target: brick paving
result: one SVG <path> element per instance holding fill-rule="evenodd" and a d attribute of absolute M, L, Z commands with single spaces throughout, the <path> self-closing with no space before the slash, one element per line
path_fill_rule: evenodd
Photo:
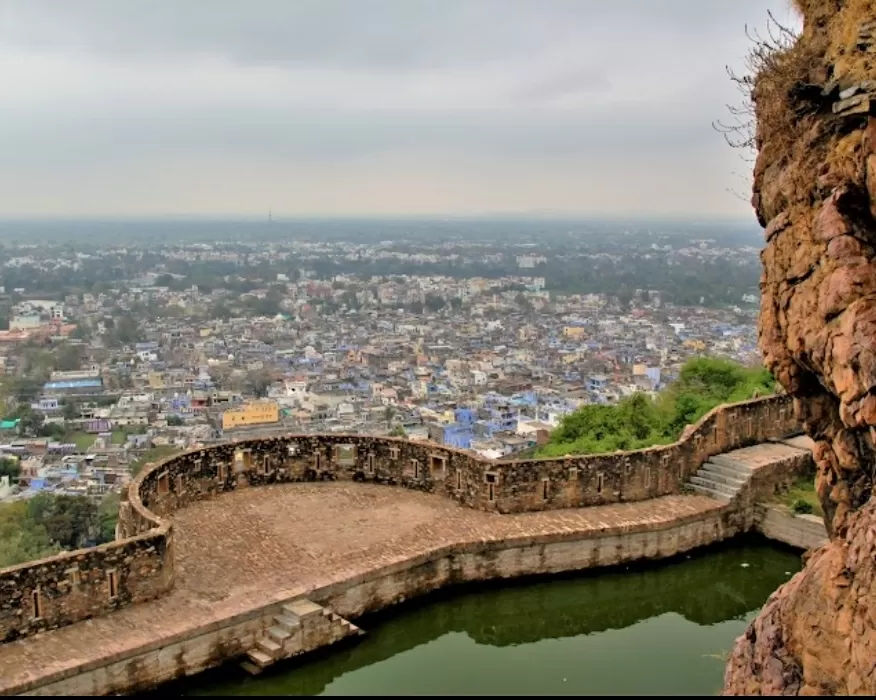
<path fill-rule="evenodd" d="M 345 482 L 312 484 L 289 484 L 237 491 L 190 506 L 174 515 L 176 577 L 173 591 L 161 599 L 12 643 L 0 645 L 0 692 L 31 680 L 116 655 L 121 658 L 146 645 L 157 646 L 194 629 L 306 591 L 455 543 L 562 534 L 579 537 L 609 529 L 629 529 L 666 524 L 683 517 L 694 517 L 725 505 L 704 496 L 676 495 L 638 503 L 509 515 L 492 514 L 465 508 L 446 498 L 398 488 Z"/>

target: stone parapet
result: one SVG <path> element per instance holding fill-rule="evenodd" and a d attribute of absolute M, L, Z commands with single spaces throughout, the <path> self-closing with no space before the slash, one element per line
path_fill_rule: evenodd
<path fill-rule="evenodd" d="M 171 587 L 173 579 L 173 530 L 166 517 L 187 504 L 233 490 L 278 483 L 329 480 L 369 481 L 439 494 L 470 508 L 507 514 L 640 501 L 680 493 L 686 480 L 711 456 L 799 431 L 789 397 L 776 396 L 718 407 L 705 416 L 674 444 L 630 452 L 499 462 L 445 446 L 387 437 L 352 435 L 297 435 L 246 439 L 185 452 L 149 466 L 133 480 L 120 506 L 117 542 L 0 570 L 0 639 L 7 641 L 85 619 L 160 595 Z M 83 573 L 72 573 L 76 562 Z"/>

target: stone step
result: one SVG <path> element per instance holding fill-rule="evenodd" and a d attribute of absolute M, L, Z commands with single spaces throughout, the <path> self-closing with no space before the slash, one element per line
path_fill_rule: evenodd
<path fill-rule="evenodd" d="M 273 619 L 277 624 L 277 626 L 285 630 L 291 634 L 298 630 L 300 627 L 300 620 L 284 614 L 275 615 Z"/>
<path fill-rule="evenodd" d="M 750 473 L 744 472 L 734 467 L 723 466 L 712 461 L 708 461 L 701 466 L 700 471 L 712 472 L 735 478 L 746 480 L 750 477 Z"/>
<path fill-rule="evenodd" d="M 720 465 L 710 462 L 708 462 L 701 466 L 701 470 L 705 472 L 719 474 L 746 482 L 751 478 L 752 472 L 746 472 L 730 467 Z"/>
<path fill-rule="evenodd" d="M 715 491 L 709 488 L 695 484 L 689 484 L 690 488 L 696 492 L 722 501 L 728 502 L 732 499 L 727 494 Z"/>
<path fill-rule="evenodd" d="M 347 630 L 349 634 L 363 634 L 364 632 L 354 624 L 345 619 L 343 622 L 343 627 Z"/>
<path fill-rule="evenodd" d="M 705 479 L 730 485 L 736 487 L 741 487 L 745 484 L 747 480 L 734 476 L 730 476 L 721 472 L 707 470 L 702 468 L 696 472 L 696 476 Z"/>
<path fill-rule="evenodd" d="M 247 655 L 251 661 L 261 668 L 264 668 L 270 665 L 274 662 L 274 658 L 265 652 L 258 649 L 252 649 L 247 652 Z"/>
<path fill-rule="evenodd" d="M 301 619 L 313 615 L 322 613 L 323 607 L 307 599 L 300 599 L 282 606 L 283 613 L 295 619 Z"/>
<path fill-rule="evenodd" d="M 713 455 L 709 460 L 711 463 L 734 470 L 739 473 L 746 476 L 750 475 L 752 471 L 751 467 L 744 463 L 725 454 Z"/>
<path fill-rule="evenodd" d="M 696 476 L 690 477 L 690 483 L 693 485 L 699 486 L 718 492 L 726 494 L 729 498 L 735 496 L 738 492 L 740 488 L 730 485 Z"/>
<path fill-rule="evenodd" d="M 329 619 L 333 623 L 340 621 L 338 620 L 343 620 L 343 618 L 326 607 L 323 611 L 323 615 Z"/>
<path fill-rule="evenodd" d="M 244 661 L 240 663 L 240 667 L 252 675 L 257 675 L 261 673 L 263 669 L 257 665 L 249 661 Z"/>
<path fill-rule="evenodd" d="M 275 640 L 268 637 L 263 637 L 258 640 L 257 645 L 259 649 L 269 654 L 272 658 L 276 659 L 277 655 L 282 651 L 282 645 Z"/>
<path fill-rule="evenodd" d="M 292 636 L 290 632 L 279 626 L 273 626 L 268 628 L 266 632 L 269 637 L 275 641 L 281 644 Z"/>

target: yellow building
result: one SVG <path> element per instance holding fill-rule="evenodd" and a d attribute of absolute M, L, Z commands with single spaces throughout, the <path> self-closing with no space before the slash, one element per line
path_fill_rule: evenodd
<path fill-rule="evenodd" d="M 279 421 L 279 407 L 275 402 L 267 401 L 250 402 L 243 406 L 224 411 L 222 415 L 222 429 L 227 430 L 241 427 L 264 424 L 275 423 Z"/>
<path fill-rule="evenodd" d="M 700 352 L 705 351 L 706 345 L 703 341 L 692 339 L 684 341 L 683 346 L 689 349 Z"/>
<path fill-rule="evenodd" d="M 574 326 L 568 326 L 563 328 L 563 333 L 564 337 L 574 340 L 581 340 L 586 339 L 586 328 L 582 327 Z"/>
<path fill-rule="evenodd" d="M 148 384 L 151 389 L 162 389 L 166 388 L 164 374 L 161 372 L 154 371 L 148 373 Z"/>

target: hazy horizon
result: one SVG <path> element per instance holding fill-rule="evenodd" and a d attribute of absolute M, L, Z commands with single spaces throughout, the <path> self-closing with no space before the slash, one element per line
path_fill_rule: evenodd
<path fill-rule="evenodd" d="M 372 214 L 309 214 L 278 216 L 274 214 L 270 220 L 267 213 L 261 216 L 246 214 L 167 214 L 112 216 L 87 215 L 79 216 L 60 215 L 54 216 L 29 215 L 9 216 L 0 215 L 0 225 L 29 224 L 43 225 L 58 224 L 154 224 L 216 223 L 271 224 L 318 222 L 374 222 L 387 221 L 436 222 L 445 221 L 476 222 L 496 222 L 503 221 L 593 224 L 603 223 L 620 224 L 680 224 L 735 225 L 753 228 L 759 228 L 753 213 L 733 216 L 685 214 L 674 215 L 670 214 L 652 215 L 620 212 L 597 214 L 506 212 L 492 212 L 480 214 L 454 213 L 450 212 L 432 213 L 425 212 L 413 214 L 376 213 Z"/>
<path fill-rule="evenodd" d="M 749 45 L 744 26 L 764 27 L 768 10 L 793 25 L 789 0 L 752 0 L 712 5 L 696 0 L 619 0 L 613 3 L 578 0 L 199 0 L 151 2 L 0 0 L 0 71 L 4 86 L 4 111 L 0 121 L 0 220 L 266 220 L 270 208 L 275 220 L 370 218 L 487 218 L 753 220 L 748 197 L 750 168 L 710 125 L 740 99 L 724 65 L 740 68 Z"/>

